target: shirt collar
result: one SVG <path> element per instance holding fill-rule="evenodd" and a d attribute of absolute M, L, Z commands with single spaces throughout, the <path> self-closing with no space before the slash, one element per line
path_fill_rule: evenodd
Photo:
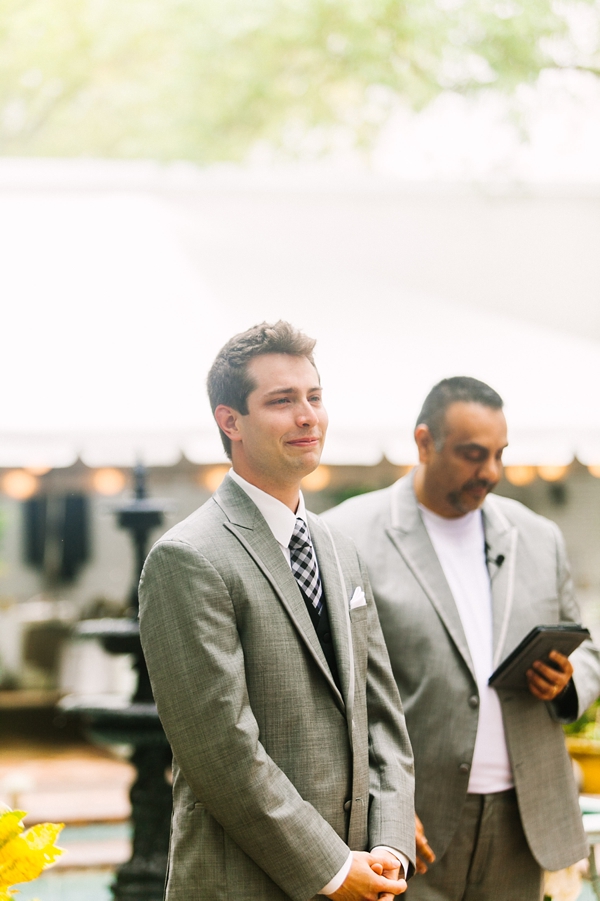
<path fill-rule="evenodd" d="M 265 520 L 278 543 L 284 548 L 288 547 L 295 527 L 296 519 L 301 518 L 306 524 L 308 530 L 308 524 L 304 500 L 301 490 L 299 494 L 299 504 L 295 514 L 288 507 L 276 498 L 248 482 L 231 468 L 229 475 L 245 492 L 257 507 Z"/>

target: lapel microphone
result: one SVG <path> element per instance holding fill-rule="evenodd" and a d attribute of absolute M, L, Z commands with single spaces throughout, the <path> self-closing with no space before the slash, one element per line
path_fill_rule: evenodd
<path fill-rule="evenodd" d="M 486 541 L 485 546 L 485 554 L 486 564 L 488 565 L 492 564 L 499 568 L 501 567 L 505 560 L 505 557 L 502 553 L 493 558 L 489 556 L 490 548 Z"/>

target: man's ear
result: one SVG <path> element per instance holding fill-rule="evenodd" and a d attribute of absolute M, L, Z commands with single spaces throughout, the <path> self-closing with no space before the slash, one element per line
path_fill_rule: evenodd
<path fill-rule="evenodd" d="M 241 434 L 238 425 L 238 421 L 241 414 L 233 408 L 221 404 L 216 407 L 214 413 L 214 417 L 217 424 L 222 431 L 233 443 L 241 440 Z"/>
<path fill-rule="evenodd" d="M 435 449 L 432 436 L 428 426 L 424 424 L 419 424 L 415 430 L 414 437 L 417 445 L 419 456 L 419 462 L 422 464 L 428 464 Z"/>

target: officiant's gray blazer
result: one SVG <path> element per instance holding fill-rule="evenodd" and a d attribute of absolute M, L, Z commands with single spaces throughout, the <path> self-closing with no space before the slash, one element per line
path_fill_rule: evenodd
<path fill-rule="evenodd" d="M 417 812 L 436 855 L 440 859 L 454 835 L 466 796 L 478 720 L 478 694 L 472 661 L 456 605 L 420 515 L 411 474 L 388 489 L 355 498 L 326 513 L 324 519 L 350 534 L 367 564 L 394 673 L 401 694 L 415 760 Z M 555 524 L 514 501 L 492 495 L 482 505 L 489 560 L 504 558 L 500 566 L 490 563 L 493 604 L 493 628 L 496 664 L 502 660 L 535 625 L 580 620 L 561 534 Z M 521 818 L 531 852 L 542 867 L 553 870 L 569 865 L 587 855 L 576 790 L 558 716 L 565 711 L 536 699 L 528 691 L 501 691 L 499 695 Z M 575 720 L 600 693 L 600 667 L 598 651 L 588 641 L 572 655 L 576 693 L 566 719 Z"/>
<path fill-rule="evenodd" d="M 319 564 L 339 673 L 339 690 L 332 677 L 296 581 L 264 518 L 243 490 L 227 477 L 215 497 L 158 541 L 146 561 L 140 585 L 140 625 L 142 642 L 159 714 L 174 753 L 174 805 L 166 901 L 275 901 L 311 899 L 340 870 L 350 852 L 384 844 L 402 851 L 414 862 L 413 766 L 409 740 L 369 584 L 352 543 L 309 514 L 309 527 Z M 357 586 L 365 590 L 366 605 L 349 610 L 349 601 Z"/>

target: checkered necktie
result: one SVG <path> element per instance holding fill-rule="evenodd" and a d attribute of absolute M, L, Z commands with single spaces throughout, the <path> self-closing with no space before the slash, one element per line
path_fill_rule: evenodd
<path fill-rule="evenodd" d="M 301 518 L 297 518 L 294 530 L 289 544 L 291 568 L 304 597 L 315 609 L 317 614 L 321 614 L 323 607 L 323 592 L 316 558 L 306 524 Z"/>

